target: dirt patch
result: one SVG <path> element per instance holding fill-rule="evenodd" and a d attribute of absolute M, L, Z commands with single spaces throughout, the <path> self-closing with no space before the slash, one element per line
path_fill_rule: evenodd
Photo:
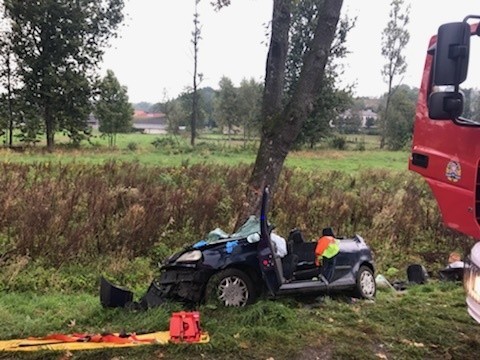
<path fill-rule="evenodd" d="M 327 360 L 332 359 L 333 345 L 319 344 L 314 346 L 309 346 L 302 350 L 293 360 Z"/>
<path fill-rule="evenodd" d="M 378 359 L 383 359 L 387 360 L 392 358 L 390 354 L 389 354 L 385 345 L 380 343 L 375 343 L 377 344 L 373 344 L 372 349 L 373 352 Z"/>

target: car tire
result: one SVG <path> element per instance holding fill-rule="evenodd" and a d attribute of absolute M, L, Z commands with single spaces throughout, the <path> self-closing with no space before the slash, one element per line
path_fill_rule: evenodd
<path fill-rule="evenodd" d="M 206 290 L 206 301 L 211 302 L 225 306 L 241 307 L 252 303 L 255 301 L 257 296 L 255 287 L 251 278 L 241 270 L 231 268 L 219 272 L 213 275 L 208 282 Z"/>
<path fill-rule="evenodd" d="M 356 281 L 356 288 L 355 295 L 360 298 L 369 299 L 374 299 L 376 292 L 376 284 L 373 272 L 368 266 L 361 266 L 357 272 Z"/>

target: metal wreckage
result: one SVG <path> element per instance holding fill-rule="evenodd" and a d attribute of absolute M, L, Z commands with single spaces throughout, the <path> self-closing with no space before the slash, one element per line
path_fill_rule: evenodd
<path fill-rule="evenodd" d="M 275 254 L 275 245 L 271 238 L 272 227 L 268 221 L 266 212 L 269 192 L 267 187 L 263 193 L 260 219 L 252 215 L 234 234 L 228 234 L 218 228 L 209 233 L 206 238 L 166 258 L 160 266 L 160 276 L 153 280 L 144 296 L 137 302 L 133 302 L 133 292 L 115 285 L 102 276 L 100 288 L 100 299 L 103 307 L 123 307 L 139 309 L 146 309 L 158 306 L 168 300 L 178 300 L 191 303 L 213 301 L 225 306 L 244 306 L 252 303 L 261 296 L 276 297 L 287 295 L 321 294 L 327 292 L 346 291 L 356 297 L 370 299 L 376 295 L 375 271 L 372 252 L 362 237 L 358 235 L 349 238 L 337 237 L 339 248 L 332 277 L 328 279 L 322 276 L 322 267 L 315 264 L 315 250 L 316 242 L 305 240 L 300 229 L 291 230 L 287 240 L 288 254 L 281 258 Z"/>

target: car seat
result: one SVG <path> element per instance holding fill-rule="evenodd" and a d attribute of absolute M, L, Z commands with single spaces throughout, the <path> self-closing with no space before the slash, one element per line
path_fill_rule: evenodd
<path fill-rule="evenodd" d="M 296 228 L 295 228 L 290 231 L 290 233 L 288 239 L 294 243 L 301 243 L 305 242 L 303 235 L 300 229 Z"/>
<path fill-rule="evenodd" d="M 292 279 L 293 276 L 298 262 L 298 258 L 297 254 L 289 253 L 283 257 L 281 261 L 282 262 L 283 274 L 284 277 L 287 281 Z"/>
<path fill-rule="evenodd" d="M 289 253 L 298 255 L 298 265 L 313 265 L 315 256 L 314 254 L 315 244 L 314 242 L 306 241 L 305 240 L 301 231 L 296 228 L 291 231 L 289 235 L 288 240 Z"/>
<path fill-rule="evenodd" d="M 296 262 L 294 274 L 295 279 L 299 280 L 304 279 L 311 278 L 317 275 L 319 269 L 314 265 L 315 256 L 314 252 L 316 243 L 311 241 L 305 241 L 302 233 L 300 229 L 296 228 L 290 232 L 288 239 L 288 253 L 296 256 L 295 262 Z"/>
<path fill-rule="evenodd" d="M 299 244 L 304 243 L 304 239 L 300 229 L 296 228 L 295 228 L 291 230 L 287 239 L 287 247 L 288 253 L 295 253 L 295 244 Z"/>

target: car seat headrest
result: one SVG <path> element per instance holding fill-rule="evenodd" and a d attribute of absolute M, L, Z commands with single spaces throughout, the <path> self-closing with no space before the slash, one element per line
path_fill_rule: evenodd
<path fill-rule="evenodd" d="M 299 229 L 295 228 L 296 229 L 291 230 L 289 237 L 289 241 L 290 239 L 293 243 L 297 243 L 296 244 L 305 242 L 303 235 Z"/>
<path fill-rule="evenodd" d="M 322 236 L 330 236 L 335 237 L 333 230 L 331 227 L 327 227 L 329 228 L 324 228 L 322 231 Z"/>

